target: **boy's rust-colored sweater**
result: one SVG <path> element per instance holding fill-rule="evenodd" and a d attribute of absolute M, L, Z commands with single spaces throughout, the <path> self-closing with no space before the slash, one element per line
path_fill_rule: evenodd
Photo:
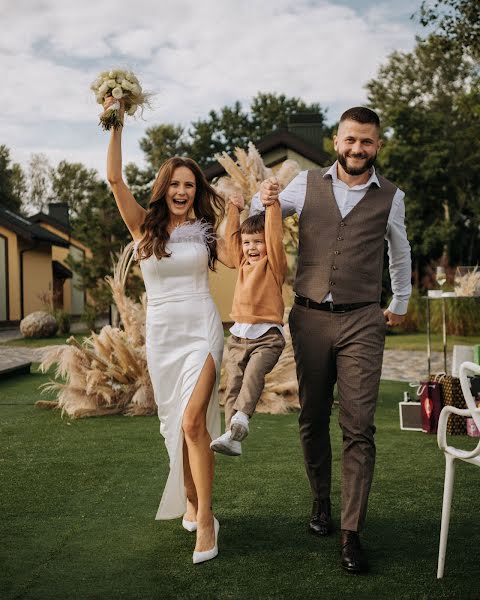
<path fill-rule="evenodd" d="M 287 269 L 287 263 L 283 243 L 283 231 L 281 207 L 278 201 L 271 205 L 266 207 L 265 222 L 265 237 L 267 253 L 265 257 L 256 263 L 249 264 L 243 254 L 240 232 L 240 214 L 238 209 L 234 204 L 230 203 L 227 210 L 227 219 L 225 235 L 225 241 L 230 256 L 238 270 L 231 315 L 232 319 L 239 323 L 268 323 L 283 324 L 284 304 L 282 294 L 282 287 Z"/>

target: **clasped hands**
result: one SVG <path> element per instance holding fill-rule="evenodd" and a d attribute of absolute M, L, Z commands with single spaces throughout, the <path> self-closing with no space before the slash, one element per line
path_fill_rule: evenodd
<path fill-rule="evenodd" d="M 278 181 L 275 177 L 270 177 L 262 182 L 260 188 L 260 199 L 263 205 L 267 206 L 272 204 L 279 199 L 280 187 Z M 243 195 L 239 192 L 235 192 L 229 196 L 229 201 L 236 206 L 240 211 L 244 209 L 245 204 Z"/>
<path fill-rule="evenodd" d="M 264 206 L 272 205 L 275 201 L 279 200 L 280 186 L 276 177 L 269 177 L 261 183 L 260 190 L 260 200 Z"/>

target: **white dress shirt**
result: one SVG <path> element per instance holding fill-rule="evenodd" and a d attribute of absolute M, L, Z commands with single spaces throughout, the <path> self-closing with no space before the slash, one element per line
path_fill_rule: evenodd
<path fill-rule="evenodd" d="M 404 192 L 397 188 L 393 200 L 386 227 L 385 236 L 388 245 L 389 267 L 393 297 L 388 309 L 393 313 L 400 315 L 406 314 L 411 293 L 411 264 L 410 245 L 407 238 L 405 224 L 405 217 Z M 332 181 L 333 191 L 336 202 L 343 219 L 354 208 L 367 192 L 371 184 L 375 184 L 380 187 L 379 181 L 373 166 L 369 180 L 364 184 L 350 187 L 337 178 L 337 162 L 335 162 L 324 175 L 324 178 L 330 177 Z M 305 203 L 308 171 L 301 171 L 279 195 L 283 217 L 292 215 L 296 213 L 300 216 Z M 258 192 L 253 198 L 251 203 L 250 214 L 254 214 L 264 209 Z M 329 292 L 323 301 L 332 301 L 332 296 Z"/>
<path fill-rule="evenodd" d="M 263 335 L 271 328 L 277 328 L 285 338 L 284 328 L 280 324 L 268 323 L 255 323 L 257 324 L 241 323 L 235 322 L 229 331 L 235 336 L 240 338 L 253 339 L 257 339 Z"/>

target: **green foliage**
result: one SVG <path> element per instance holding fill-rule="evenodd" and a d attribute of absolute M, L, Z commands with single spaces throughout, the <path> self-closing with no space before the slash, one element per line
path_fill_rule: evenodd
<path fill-rule="evenodd" d="M 405 319 L 400 328 L 402 332 L 409 333 L 421 331 L 425 331 L 426 301 L 422 299 L 422 295 L 417 287 L 413 287 L 411 296 L 409 301 L 407 313 Z"/>
<path fill-rule="evenodd" d="M 28 172 L 28 205 L 38 211 L 46 212 L 48 204 L 52 199 L 52 175 L 53 169 L 46 155 L 41 153 L 33 153 L 30 158 Z"/>
<path fill-rule="evenodd" d="M 20 165 L 16 163 L 11 164 L 10 151 L 5 145 L 0 145 L 0 202 L 3 207 L 18 213 L 21 211 L 24 195 L 26 191 L 25 180 L 25 176 Z"/>
<path fill-rule="evenodd" d="M 189 148 L 184 137 L 184 130 L 181 126 L 177 126 L 170 124 L 162 124 L 147 128 L 145 137 L 140 140 L 139 145 L 145 155 L 146 160 L 154 176 L 162 163 L 172 156 L 181 155 L 187 155 Z"/>
<path fill-rule="evenodd" d="M 412 249 L 413 264 L 416 283 L 422 285 L 422 278 L 429 264 L 442 256 L 452 264 L 475 264 L 480 252 L 480 172 L 477 166 L 480 160 L 480 146 L 468 141 L 480 138 L 480 79 L 471 61 L 467 59 L 459 48 L 443 38 L 432 36 L 423 42 L 419 42 L 411 53 L 394 52 L 380 69 L 377 78 L 367 84 L 369 103 L 380 115 L 385 131 L 385 146 L 379 156 L 379 169 L 406 192 L 406 222 Z"/>
<path fill-rule="evenodd" d="M 224 151 L 231 154 L 236 147 L 246 147 L 249 141 L 255 142 L 276 129 L 287 128 L 289 116 L 299 113 L 319 113 L 323 116 L 319 103 L 307 104 L 298 98 L 288 98 L 284 94 L 264 93 L 259 93 L 252 99 L 250 110 L 245 110 L 237 100 L 232 107 L 225 106 L 218 112 L 211 110 L 207 119 L 194 121 L 189 132 L 191 140 L 189 151 L 189 155 L 204 167 L 215 162 L 214 154 Z"/>
<path fill-rule="evenodd" d="M 145 170 L 141 170 L 135 163 L 128 163 L 124 169 L 125 178 L 130 189 L 137 202 L 141 204 L 144 208 L 148 208 L 148 201 L 150 196 L 152 184 L 156 174 L 156 171 L 150 167 Z"/>
<path fill-rule="evenodd" d="M 80 163 L 70 163 L 64 160 L 58 164 L 56 168 L 52 168 L 50 172 L 51 184 L 51 199 L 57 202 L 63 202 L 68 204 L 70 219 L 74 223 L 78 218 L 85 206 L 91 202 L 97 195 L 99 182 L 96 170 L 87 168 Z"/>
<path fill-rule="evenodd" d="M 480 57 L 480 2 L 477 0 L 432 0 L 428 1 L 424 0 L 421 5 L 419 12 L 419 19 L 421 24 L 426 27 L 434 27 L 436 33 L 452 41 L 462 49 L 462 50 L 478 60 Z"/>
<path fill-rule="evenodd" d="M 462 336 L 480 334 L 480 301 L 474 298 L 469 298 L 455 299 L 446 299 L 446 317 L 447 333 L 450 335 L 458 335 Z M 431 307 L 431 323 L 432 331 L 442 331 L 442 311 L 441 302 L 437 301 L 430 303 Z"/>
<path fill-rule="evenodd" d="M 86 326 L 88 331 L 95 331 L 96 319 L 99 313 L 99 309 L 97 305 L 89 304 L 87 303 L 82 314 L 82 320 Z"/>
<path fill-rule="evenodd" d="M 160 165 L 167 159 L 175 155 L 192 157 L 204 168 L 216 162 L 215 154 L 223 152 L 232 153 L 236 146 L 244 148 L 251 141 L 255 142 L 267 134 L 277 129 L 286 127 L 291 116 L 298 113 L 318 113 L 324 118 L 323 111 L 318 103 L 307 104 L 298 98 L 289 98 L 283 94 L 259 93 L 252 100 L 250 108 L 245 109 L 238 100 L 231 106 L 225 106 L 217 111 L 211 110 L 206 118 L 192 122 L 188 132 L 180 126 L 171 124 L 162 124 L 147 128 L 145 137 L 140 140 L 140 146 L 143 151 L 148 167 L 143 170 L 132 164 L 125 166 L 125 176 L 134 196 L 143 206 L 147 205 L 152 184 Z"/>
<path fill-rule="evenodd" d="M 90 248 L 92 255 L 89 259 L 88 255 L 82 261 L 74 260 L 72 256 L 67 257 L 67 265 L 81 277 L 80 289 L 88 291 L 99 312 L 106 313 L 111 302 L 111 291 L 104 278 L 111 273 L 114 257 L 131 239 L 120 215 L 112 195 L 105 182 L 99 180 L 92 175 L 91 184 L 89 188 L 89 195 L 84 197 L 81 202 L 77 203 L 76 211 L 71 220 L 73 231 L 73 236 Z M 74 189 L 71 194 L 76 194 Z"/>
<path fill-rule="evenodd" d="M 187 155 L 195 160 L 203 167 L 215 163 L 214 154 L 224 151 L 231 154 L 236 146 L 245 147 L 249 141 L 255 142 L 272 131 L 287 126 L 289 117 L 297 113 L 319 113 L 323 116 L 323 111 L 318 103 L 307 104 L 298 98 L 289 98 L 283 94 L 259 93 L 252 100 L 250 107 L 246 109 L 237 101 L 231 106 L 225 106 L 217 111 L 211 109 L 207 118 L 193 121 L 187 133 L 182 127 L 169 124 L 163 124 L 147 129 L 146 135 L 140 142 L 140 146 L 144 153 L 149 166 L 149 174 L 154 175 L 162 162 L 173 155 Z"/>
<path fill-rule="evenodd" d="M 450 336 L 474 336 L 480 334 L 480 300 L 473 298 L 465 298 L 459 299 L 449 298 L 445 300 L 447 333 Z M 427 332 L 427 307 L 424 293 L 414 286 L 409 302 L 407 315 L 399 330 L 404 333 Z M 430 301 L 430 325 L 432 333 L 442 333 L 442 301 Z"/>
<path fill-rule="evenodd" d="M 54 309 L 53 314 L 57 322 L 58 326 L 58 330 L 60 334 L 67 334 L 70 332 L 71 324 L 71 317 L 69 313 L 61 309 Z"/>

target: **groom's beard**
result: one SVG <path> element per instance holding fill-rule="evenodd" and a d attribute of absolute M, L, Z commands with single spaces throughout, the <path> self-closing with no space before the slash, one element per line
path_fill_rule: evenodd
<path fill-rule="evenodd" d="M 357 176 L 362 174 L 368 171 L 374 164 L 377 158 L 377 154 L 369 158 L 369 157 L 363 154 L 357 154 L 349 153 L 341 154 L 337 152 L 337 159 L 347 174 L 353 176 Z M 366 159 L 363 165 L 356 168 L 348 165 L 347 160 L 349 157 L 353 158 Z"/>

